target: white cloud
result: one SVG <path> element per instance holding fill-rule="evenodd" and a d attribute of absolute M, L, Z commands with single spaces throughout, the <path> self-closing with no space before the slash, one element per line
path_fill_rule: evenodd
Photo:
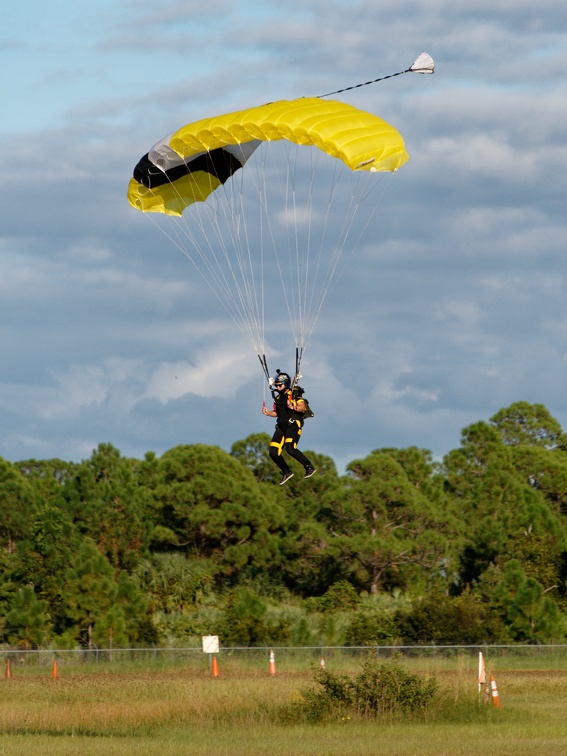
<path fill-rule="evenodd" d="M 235 349 L 229 344 L 222 345 L 217 342 L 214 348 L 210 348 L 198 355 L 194 364 L 187 361 L 172 363 L 162 362 L 152 371 L 141 399 L 156 398 L 162 403 L 191 394 L 196 396 L 234 398 L 242 389 L 242 385 L 252 379 L 255 374 L 251 350 L 239 348 Z"/>

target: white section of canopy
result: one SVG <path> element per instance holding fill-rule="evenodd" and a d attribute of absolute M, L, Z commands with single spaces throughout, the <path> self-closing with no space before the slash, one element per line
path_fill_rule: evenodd
<path fill-rule="evenodd" d="M 181 157 L 169 146 L 169 142 L 173 134 L 170 134 L 160 140 L 149 150 L 148 155 L 149 160 L 159 169 L 165 172 L 170 169 L 187 163 L 204 154 L 205 152 L 193 155 L 188 161 Z M 259 140 L 254 140 L 246 143 L 234 145 L 226 145 L 223 149 L 236 157 L 243 166 L 248 159 L 262 142 Z"/>

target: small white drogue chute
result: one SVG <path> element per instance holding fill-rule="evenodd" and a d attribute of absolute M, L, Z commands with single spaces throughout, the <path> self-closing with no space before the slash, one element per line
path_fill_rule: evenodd
<path fill-rule="evenodd" d="M 407 71 L 414 72 L 424 74 L 433 74 L 435 65 L 433 60 L 431 56 L 425 52 L 422 52 L 416 59 Z"/>

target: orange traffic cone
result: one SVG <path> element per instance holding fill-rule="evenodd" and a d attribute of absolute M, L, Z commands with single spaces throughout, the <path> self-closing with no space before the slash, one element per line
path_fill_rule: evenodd
<path fill-rule="evenodd" d="M 219 672 L 217 660 L 216 655 L 212 655 L 212 676 L 216 678 L 217 677 L 219 676 Z"/>
<path fill-rule="evenodd" d="M 11 663 L 9 658 L 6 658 L 5 673 L 5 679 L 10 679 L 12 678 L 11 669 Z"/>
<path fill-rule="evenodd" d="M 501 707 L 501 703 L 496 683 L 494 676 L 491 676 L 490 679 L 491 694 L 492 702 L 493 707 L 500 709 Z"/>
<path fill-rule="evenodd" d="M 320 666 L 321 669 L 324 670 L 326 666 L 326 665 L 324 657 L 321 657 Z"/>
<path fill-rule="evenodd" d="M 276 673 L 275 655 L 273 650 L 270 651 L 269 664 L 269 674 L 271 675 L 275 675 Z"/>
<path fill-rule="evenodd" d="M 57 679 L 58 673 L 57 665 L 57 661 L 55 660 L 53 661 L 52 672 L 52 679 Z"/>

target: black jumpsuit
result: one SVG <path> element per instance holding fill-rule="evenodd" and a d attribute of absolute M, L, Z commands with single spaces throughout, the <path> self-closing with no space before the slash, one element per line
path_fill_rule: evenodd
<path fill-rule="evenodd" d="M 282 473 L 289 473 L 289 468 L 282 454 L 284 450 L 306 468 L 312 465 L 310 461 L 297 447 L 302 432 L 303 422 L 303 413 L 297 412 L 287 406 L 288 399 L 292 393 L 291 389 L 287 389 L 275 396 L 274 409 L 277 414 L 276 429 L 270 443 L 269 454 Z"/>

